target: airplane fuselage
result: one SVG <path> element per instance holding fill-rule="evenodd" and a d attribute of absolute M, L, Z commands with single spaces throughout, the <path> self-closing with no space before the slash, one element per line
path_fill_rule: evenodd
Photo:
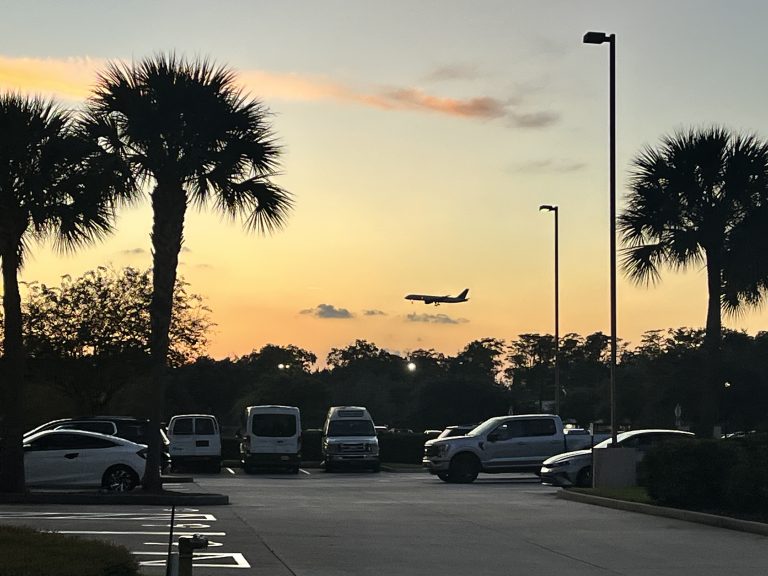
<path fill-rule="evenodd" d="M 467 295 L 469 289 L 466 289 L 457 296 L 453 296 L 447 295 L 443 296 L 419 294 L 410 294 L 405 296 L 405 299 L 415 301 L 422 301 L 426 304 L 435 304 L 436 306 L 442 303 L 456 303 L 465 302 L 468 300 Z"/>

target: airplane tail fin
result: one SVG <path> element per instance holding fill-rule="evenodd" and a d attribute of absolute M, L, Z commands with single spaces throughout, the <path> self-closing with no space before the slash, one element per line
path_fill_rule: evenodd
<path fill-rule="evenodd" d="M 468 293 L 469 289 L 467 288 L 468 289 L 464 289 L 458 296 L 458 298 L 463 299 L 465 299 Z"/>

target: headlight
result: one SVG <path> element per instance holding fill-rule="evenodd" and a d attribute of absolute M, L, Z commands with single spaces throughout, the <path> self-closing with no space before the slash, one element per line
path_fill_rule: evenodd
<path fill-rule="evenodd" d="M 562 461 L 558 461 L 550 463 L 544 463 L 543 466 L 544 467 L 552 469 L 553 468 L 557 468 L 566 466 L 570 464 L 570 461 L 566 460 L 560 460 Z"/>
<path fill-rule="evenodd" d="M 450 450 L 450 444 L 439 444 L 437 447 L 437 454 L 440 458 L 441 457 L 445 456 Z"/>
<path fill-rule="evenodd" d="M 339 445 L 336 444 L 326 443 L 324 447 L 325 452 L 328 453 L 337 453 L 339 450 Z"/>
<path fill-rule="evenodd" d="M 366 446 L 366 450 L 374 455 L 378 455 L 379 451 L 379 447 L 377 443 L 371 443 L 373 444 L 369 444 Z"/>

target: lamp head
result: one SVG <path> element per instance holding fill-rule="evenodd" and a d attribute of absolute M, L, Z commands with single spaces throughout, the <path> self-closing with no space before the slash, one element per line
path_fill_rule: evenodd
<path fill-rule="evenodd" d="M 549 205 L 541 205 L 540 207 L 539 205 L 539 210 L 553 211 L 557 211 L 557 206 Z"/>
<path fill-rule="evenodd" d="M 589 31 L 584 34 L 583 39 L 583 43 L 588 44 L 601 44 L 611 40 L 609 36 L 602 32 Z"/>

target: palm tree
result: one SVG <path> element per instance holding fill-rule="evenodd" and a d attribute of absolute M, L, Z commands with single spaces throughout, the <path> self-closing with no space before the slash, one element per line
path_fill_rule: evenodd
<path fill-rule="evenodd" d="M 101 237 L 110 231 L 114 205 L 120 186 L 112 165 L 72 122 L 70 114 L 58 108 L 53 102 L 4 92 L 0 97 L 0 258 L 2 262 L 4 330 L 2 366 L 4 373 L 0 411 L 2 445 L 0 449 L 0 492 L 22 492 L 25 484 L 22 444 L 22 413 L 25 357 L 18 275 L 33 240 L 53 238 L 58 249 L 71 250 Z"/>
<path fill-rule="evenodd" d="M 719 356 L 722 333 L 722 312 L 737 313 L 746 306 L 759 305 L 768 279 L 768 252 L 754 251 L 754 242 L 760 240 L 765 244 L 768 219 L 768 146 L 752 135 L 734 134 L 719 126 L 706 129 L 681 131 L 662 139 L 659 149 L 645 148 L 632 162 L 630 189 L 626 210 L 619 217 L 618 224 L 624 246 L 622 264 L 629 278 L 639 284 L 656 283 L 660 278 L 660 269 L 665 265 L 675 271 L 702 266 L 706 266 L 708 301 L 703 349 L 709 362 L 700 417 L 702 430 L 710 433 L 717 420 L 717 395 L 722 385 Z"/>
<path fill-rule="evenodd" d="M 185 214 L 190 203 L 204 208 L 210 205 L 232 218 L 243 218 L 246 228 L 264 233 L 282 228 L 292 205 L 291 195 L 270 181 L 276 175 L 280 150 L 266 121 L 268 113 L 261 103 L 249 97 L 236 87 L 234 72 L 204 60 L 189 61 L 175 56 L 161 54 L 136 64 L 128 65 L 113 63 L 99 76 L 94 94 L 88 104 L 88 126 L 108 152 L 117 154 L 133 168 L 138 189 L 148 189 L 153 211 L 152 241 L 153 255 L 153 293 L 150 309 L 151 324 L 150 353 L 152 360 L 152 391 L 150 421 L 153 429 L 159 428 L 164 398 L 172 299 L 179 254 L 182 246 Z M 145 489 L 155 491 L 161 489 L 159 473 L 159 440 L 153 436 L 144 481 Z"/>

